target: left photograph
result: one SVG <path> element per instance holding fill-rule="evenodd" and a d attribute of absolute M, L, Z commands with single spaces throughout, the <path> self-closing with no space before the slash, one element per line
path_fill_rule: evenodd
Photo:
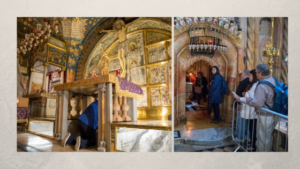
<path fill-rule="evenodd" d="M 172 51 L 172 17 L 17 17 L 17 131 L 17 152 L 172 152 L 172 65 L 171 61 Z"/>

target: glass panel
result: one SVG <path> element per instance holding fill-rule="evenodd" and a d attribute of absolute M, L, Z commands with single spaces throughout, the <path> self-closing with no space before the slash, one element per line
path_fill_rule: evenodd
<path fill-rule="evenodd" d="M 53 130 L 54 122 L 50 121 L 30 121 L 30 130 L 28 131 L 34 132 L 38 134 L 40 134 L 53 137 Z"/>
<path fill-rule="evenodd" d="M 131 152 L 171 152 L 172 148 L 171 146 L 172 132 L 170 131 L 159 130 L 145 129 L 139 129 L 123 127 L 116 127 L 115 145 L 115 149 L 120 151 Z"/>

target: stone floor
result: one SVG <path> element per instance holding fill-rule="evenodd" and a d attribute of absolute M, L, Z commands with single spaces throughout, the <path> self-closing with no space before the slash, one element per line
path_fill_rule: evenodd
<path fill-rule="evenodd" d="M 227 123 L 221 122 L 217 124 L 210 123 L 211 119 L 213 118 L 213 114 L 211 114 L 211 116 L 207 114 L 207 109 L 204 109 L 202 108 L 197 111 L 187 111 L 185 112 L 187 119 L 187 121 L 182 122 L 178 124 L 179 125 L 174 128 L 174 131 L 187 130 L 204 129 L 211 128 L 224 127 L 231 126 L 231 123 Z M 187 107 L 189 106 L 193 106 L 197 105 L 196 101 L 191 101 L 192 104 L 191 105 L 187 105 Z M 201 104 L 202 107 L 206 106 L 207 104 L 202 101 Z"/>
<path fill-rule="evenodd" d="M 28 133 L 20 132 L 18 132 L 17 135 L 17 152 L 76 152 L 74 149 L 74 146 L 70 145 L 66 145 L 66 147 L 62 147 L 60 142 L 55 141 L 55 140 L 40 136 Z M 96 146 L 88 149 L 81 149 L 77 152 L 98 152 L 96 150 Z"/>

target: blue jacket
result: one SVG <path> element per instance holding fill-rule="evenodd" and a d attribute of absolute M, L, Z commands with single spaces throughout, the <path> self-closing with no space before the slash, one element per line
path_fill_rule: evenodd
<path fill-rule="evenodd" d="M 95 101 L 89 105 L 85 111 L 79 116 L 78 120 L 80 120 L 84 123 L 96 130 L 98 127 L 98 100 Z"/>
<path fill-rule="evenodd" d="M 214 78 L 211 86 L 210 87 L 208 95 L 209 93 L 209 103 L 222 103 L 221 86 L 222 88 L 222 79 L 221 75 L 217 74 Z"/>

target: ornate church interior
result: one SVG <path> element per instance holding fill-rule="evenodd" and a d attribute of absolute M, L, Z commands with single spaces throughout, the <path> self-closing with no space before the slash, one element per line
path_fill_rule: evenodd
<path fill-rule="evenodd" d="M 231 94 L 222 96 L 223 103 L 219 105 L 220 113 L 220 122 L 209 122 L 215 117 L 212 108 L 208 102 L 210 96 L 206 93 L 201 99 L 200 105 L 198 105 L 195 90 L 196 79 L 198 72 L 202 72 L 202 77 L 206 77 L 208 90 L 210 89 L 212 80 L 212 66 L 218 66 L 220 75 L 227 81 L 229 92 L 236 91 L 239 84 L 243 79 L 239 74 L 246 69 L 250 70 L 255 69 L 258 64 L 265 64 L 269 66 L 271 72 L 271 76 L 276 78 L 282 83 L 288 85 L 288 18 L 278 17 L 174 17 L 174 80 L 174 129 L 175 133 L 174 152 L 207 151 L 219 152 L 228 151 L 233 151 L 236 147 L 235 142 L 232 141 L 232 136 L 235 113 L 232 107 L 234 99 Z"/>
<path fill-rule="evenodd" d="M 22 152 L 115 152 L 170 152 L 172 148 L 172 85 L 172 64 L 171 60 L 172 54 L 172 18 L 163 17 L 37 17 L 18 17 L 17 22 L 17 141 L 17 151 Z M 95 133 L 95 144 L 84 149 L 78 148 L 84 143 L 77 140 L 84 137 L 78 127 L 80 119 L 93 104 L 97 104 L 97 116 L 93 117 L 97 129 Z M 76 145 L 66 145 L 65 138 L 69 139 L 69 133 L 77 138 Z"/>

